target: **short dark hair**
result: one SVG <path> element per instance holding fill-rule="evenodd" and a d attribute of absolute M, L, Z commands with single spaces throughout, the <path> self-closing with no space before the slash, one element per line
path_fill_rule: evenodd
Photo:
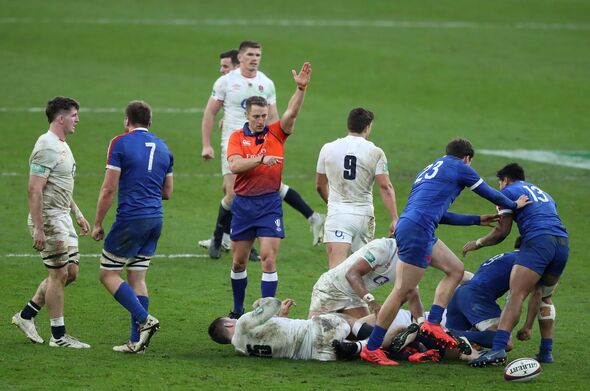
<path fill-rule="evenodd" d="M 475 153 L 472 144 L 466 139 L 458 138 L 453 140 L 447 144 L 446 149 L 446 155 L 450 155 L 456 157 L 460 159 L 464 158 L 466 156 L 473 158 Z"/>
<path fill-rule="evenodd" d="M 496 175 L 500 181 L 507 178 L 513 181 L 520 180 L 525 180 L 525 173 L 523 168 L 519 164 L 515 163 L 510 163 L 498 171 Z"/>
<path fill-rule="evenodd" d="M 130 124 L 138 125 L 148 127 L 151 125 L 151 108 L 145 101 L 135 100 L 130 102 L 127 106 L 125 110 L 125 114 Z"/>
<path fill-rule="evenodd" d="M 238 54 L 238 50 L 236 49 L 232 49 L 225 52 L 222 52 L 219 56 L 220 59 L 229 58 L 231 59 L 231 62 L 234 66 L 239 64 Z"/>
<path fill-rule="evenodd" d="M 208 329 L 208 333 L 212 340 L 220 344 L 227 344 L 231 343 L 231 339 L 228 336 L 224 325 L 225 321 L 225 317 L 218 317 L 211 323 Z"/>
<path fill-rule="evenodd" d="M 50 100 L 47 104 L 45 112 L 49 123 L 53 122 L 59 114 L 65 111 L 69 111 L 73 108 L 79 111 L 79 103 L 75 100 L 71 98 L 61 96 L 57 96 Z"/>
<path fill-rule="evenodd" d="M 371 124 L 374 119 L 374 114 L 370 111 L 366 109 L 362 108 L 355 108 L 349 112 L 347 123 L 347 127 L 349 131 L 357 133 L 362 133 L 365 128 Z"/>
<path fill-rule="evenodd" d="M 258 96 L 252 96 L 248 98 L 247 98 L 245 102 L 247 112 L 250 112 L 251 107 L 254 106 L 267 107 L 268 103 L 266 99 L 262 97 Z"/>
<path fill-rule="evenodd" d="M 246 41 L 242 41 L 239 46 L 239 52 L 241 53 L 247 49 L 250 48 L 256 48 L 261 49 L 261 44 L 257 42 L 250 40 L 244 40 Z"/>

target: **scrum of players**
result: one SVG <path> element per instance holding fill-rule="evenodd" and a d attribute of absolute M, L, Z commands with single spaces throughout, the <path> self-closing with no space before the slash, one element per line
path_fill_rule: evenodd
<path fill-rule="evenodd" d="M 299 72 L 292 70 L 295 89 L 281 118 L 278 113 L 274 83 L 259 70 L 262 48 L 257 42 L 243 41 L 239 48 L 220 55 L 220 77 L 215 84 L 202 121 L 202 159 L 212 160 L 211 133 L 215 116 L 222 107 L 222 166 L 224 193 L 212 238 L 198 243 L 216 260 L 223 250 L 232 250 L 231 282 L 234 304 L 228 316 L 213 320 L 208 333 L 215 342 L 232 345 L 238 352 L 252 356 L 313 360 L 358 359 L 380 365 L 398 366 L 398 361 L 435 362 L 445 359 L 462 359 L 474 367 L 503 364 L 514 345 L 510 334 L 518 322 L 524 301 L 531 294 L 524 326 L 516 333 L 519 340 L 530 340 L 535 317 L 539 323 L 541 342 L 537 359 L 546 363 L 552 362 L 553 327 L 556 313 L 551 297 L 566 264 L 569 250 L 568 234 L 557 213 L 556 204 L 550 195 L 526 180 L 523 167 L 513 162 L 497 171 L 500 191 L 491 188 L 471 166 L 476 151 L 468 139 L 454 139 L 447 144 L 443 155 L 417 173 L 404 211 L 398 216 L 395 191 L 390 180 L 385 152 L 369 140 L 375 115 L 364 107 L 350 110 L 345 136 L 322 146 L 316 168 L 316 190 L 327 205 L 327 216 L 314 212 L 296 191 L 281 182 L 285 143 L 293 134 L 312 74 L 311 64 L 305 62 Z M 63 313 L 64 288 L 76 278 L 79 266 L 78 243 L 70 212 L 82 230 L 80 235 L 91 234 L 95 240 L 106 239 L 101 258 L 100 281 L 131 316 L 131 333 L 127 342 L 113 347 L 114 352 L 143 354 L 160 326 L 158 319 L 149 313 L 149 297 L 145 277 L 162 228 L 162 201 L 172 197 L 173 158 L 165 143 L 148 131 L 151 124 L 151 108 L 143 101 L 131 101 L 125 112 L 126 133 L 114 138 L 109 145 L 105 177 L 99 196 L 93 230 L 73 200 L 75 161 L 65 139 L 76 130 L 78 105 L 74 99 L 59 97 L 49 101 L 46 112 L 50 128 L 37 142 L 30 159 L 29 198 L 29 225 L 35 249 L 39 250 L 48 274 L 22 309 L 11 320 L 32 342 L 43 343 L 34 320 L 43 305 L 47 305 L 51 324 L 50 347 L 90 348 L 66 332 Z M 276 259 L 284 230 L 282 200 L 297 210 L 309 221 L 314 244 L 325 243 L 329 270 L 319 277 L 311 293 L 308 319 L 288 319 L 293 299 L 275 299 L 278 283 Z M 484 260 L 475 274 L 464 270 L 463 264 L 435 233 L 439 224 L 491 226 L 489 234 L 465 244 L 463 254 L 502 242 L 509 235 L 514 221 L 520 234 L 513 251 Z M 466 215 L 447 211 L 465 187 L 497 206 L 498 214 Z M 247 313 L 244 306 L 248 261 L 261 261 L 262 274 L 260 282 L 262 296 Z M 429 265 L 443 272 L 429 311 L 424 311 L 417 286 Z M 372 189 L 375 181 L 391 221 L 387 238 L 376 239 Z M 118 188 L 119 195 L 116 220 L 105 238 L 102 223 Z M 370 293 L 384 284 L 392 290 L 382 304 Z M 509 291 L 509 299 L 503 310 L 496 302 Z M 123 267 L 127 269 L 127 282 L 118 275 Z M 252 247 L 258 238 L 259 254 Z"/>

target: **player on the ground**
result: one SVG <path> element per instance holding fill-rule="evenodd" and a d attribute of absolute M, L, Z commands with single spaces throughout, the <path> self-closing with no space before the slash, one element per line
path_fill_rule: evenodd
<path fill-rule="evenodd" d="M 502 206 L 515 209 L 524 206 L 529 199 L 525 196 L 520 197 L 517 202 L 511 200 L 485 183 L 470 166 L 475 152 L 470 142 L 464 139 L 455 139 L 446 146 L 446 155 L 436 160 L 421 171 L 416 177 L 405 209 L 396 226 L 396 239 L 399 251 L 394 288 L 383 304 L 378 316 L 377 322 L 367 345 L 363 349 L 361 356 L 364 360 L 382 365 L 392 365 L 384 353 L 379 347 L 388 328 L 408 294 L 416 288 L 429 264 L 446 273 L 436 288 L 434 300 L 427 321 L 422 323 L 420 329 L 422 333 L 429 335 L 452 349 L 458 345 L 456 339 L 447 334 L 440 324 L 443 312 L 453 293 L 464 275 L 464 267 L 460 260 L 444 243 L 435 236 L 435 230 L 439 223 L 457 225 L 485 225 L 494 219 L 484 219 L 477 215 L 463 215 L 447 212 L 448 208 L 464 188 L 468 187 L 482 197 Z"/>
<path fill-rule="evenodd" d="M 252 96 L 263 97 L 269 103 L 268 123 L 274 122 L 279 119 L 276 105 L 276 95 L 274 83 L 259 70 L 262 51 L 259 43 L 251 41 L 245 41 L 240 44 L 238 57 L 240 61 L 239 68 L 221 77 L 215 82 L 212 94 L 208 101 L 202 120 L 202 157 L 206 160 L 214 159 L 214 151 L 211 145 L 211 134 L 215 118 L 220 109 L 224 108 L 223 125 L 221 140 L 221 161 L 225 195 L 221 202 L 216 225 L 208 254 L 215 259 L 220 257 L 222 234 L 231 224 L 232 214 L 231 210 L 234 194 L 235 175 L 230 170 L 226 159 L 227 153 L 227 144 L 231 134 L 244 126 L 245 100 Z M 279 193 L 282 199 L 301 213 L 308 219 L 314 236 L 314 244 L 319 243 L 323 227 L 324 217 L 310 209 L 298 192 L 281 183 Z"/>
<path fill-rule="evenodd" d="M 161 234 L 163 216 L 162 199 L 169 200 L 173 191 L 173 157 L 165 142 L 149 131 L 152 122 L 151 107 L 143 101 L 131 101 L 126 108 L 124 124 L 127 132 L 112 139 L 109 145 L 105 177 L 100 190 L 92 236 L 97 241 L 104 239 L 103 221 L 112 204 L 114 196 L 118 188 L 118 203 L 116 219 L 106 237 L 100 261 L 100 280 L 117 301 L 131 313 L 131 335 L 127 343 L 112 348 L 116 351 L 126 353 L 139 353 L 144 351 L 153 335 L 159 328 L 159 321 L 148 312 L 149 300 L 148 291 L 145 279 L 151 258 L 155 252 L 158 240 Z M 125 266 L 127 270 L 127 283 L 121 278 L 120 273 Z"/>
<path fill-rule="evenodd" d="M 352 254 L 343 262 L 334 268 L 322 274 L 313 287 L 308 317 L 312 317 L 318 314 L 328 312 L 341 312 L 358 319 L 368 316 L 370 313 L 377 314 L 381 306 L 370 292 L 388 282 L 394 284 L 396 265 L 398 261 L 396 240 L 392 238 L 383 238 L 373 240 Z M 411 310 L 415 319 L 423 317 L 424 312 L 417 288 L 410 293 L 408 301 Z"/>
<path fill-rule="evenodd" d="M 246 117 L 247 121 L 242 128 L 232 134 L 228 143 L 227 158 L 231 172 L 236 173 L 235 190 L 236 195 L 232 205 L 231 237 L 233 244 L 233 259 L 231 276 L 234 304 L 230 317 L 239 317 L 242 313 L 247 280 L 247 265 L 250 251 L 256 238 L 259 240 L 262 268 L 261 297 L 274 296 L 278 285 L 278 276 L 276 270 L 276 259 L 281 240 L 285 235 L 283 221 L 282 204 L 279 192 L 283 167 L 284 151 L 284 143 L 293 132 L 296 119 L 303 103 L 306 89 L 311 77 L 311 64 L 304 63 L 300 72 L 292 71 L 296 87 L 285 112 L 280 120 L 267 124 L 270 109 L 268 103 L 264 98 L 255 96 L 246 100 Z"/>
<path fill-rule="evenodd" d="M 90 346 L 67 334 L 64 321 L 64 287 L 76 279 L 79 268 L 78 238 L 69 212 L 74 212 L 77 224 L 81 227 L 80 237 L 89 233 L 89 224 L 75 203 L 73 195 L 76 164 L 72 153 L 66 141 L 67 136 L 74 133 L 79 120 L 78 114 L 79 104 L 73 99 L 65 97 L 56 97 L 48 102 L 45 112 L 49 123 L 49 130 L 38 138 L 29 160 L 30 168 L 28 190 L 28 199 L 29 209 L 28 224 L 33 240 L 33 247 L 40 252 L 48 275 L 39 285 L 33 298 L 24 306 L 23 310 L 12 317 L 12 322 L 34 343 L 45 343 L 37 331 L 34 319 L 43 305 L 47 304 L 51 328 L 50 347 L 90 348 Z"/>
<path fill-rule="evenodd" d="M 496 228 L 482 238 L 466 243 L 463 249 L 464 254 L 482 247 L 494 245 L 503 241 L 510 233 L 513 221 L 516 221 L 522 240 L 522 244 L 511 273 L 510 284 L 510 300 L 503 310 L 491 350 L 469 364 L 473 366 L 485 366 L 489 364 L 504 364 L 507 357 L 505 349 L 513 329 L 518 322 L 523 302 L 539 282 L 543 287 L 544 297 L 551 295 L 566 265 L 569 253 L 569 244 L 567 231 L 558 214 L 556 204 L 550 195 L 531 183 L 525 181 L 524 169 L 516 163 L 511 163 L 499 170 L 497 175 L 502 193 L 511 199 L 526 196 L 530 197 L 532 203 L 521 210 L 508 209 L 504 207 L 500 208 L 500 220 Z M 552 348 L 552 339 L 545 342 L 547 348 Z M 549 306 L 549 311 L 555 314 Z"/>
<path fill-rule="evenodd" d="M 348 135 L 326 144 L 321 149 L 317 163 L 316 176 L 317 191 L 329 207 L 324 228 L 324 240 L 328 257 L 328 265 L 330 270 L 348 257 L 350 251 L 354 252 L 374 238 L 375 224 L 372 189 L 374 181 L 378 183 L 382 200 L 391 217 L 391 223 L 389 227 L 389 235 L 393 235 L 395 224 L 398 219 L 395 192 L 389 177 L 387 160 L 383 150 L 367 139 L 371 132 L 374 116 L 372 112 L 363 108 L 354 108 L 349 114 L 347 123 Z"/>

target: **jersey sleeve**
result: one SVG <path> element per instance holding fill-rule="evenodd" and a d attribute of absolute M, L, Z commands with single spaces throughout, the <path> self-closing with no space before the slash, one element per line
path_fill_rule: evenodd
<path fill-rule="evenodd" d="M 285 133 L 282 128 L 280 124 L 280 120 L 278 120 L 268 126 L 269 128 L 269 132 L 270 132 L 282 143 L 284 143 L 287 139 L 289 135 L 289 134 Z"/>
<path fill-rule="evenodd" d="M 475 170 L 466 164 L 459 164 L 460 169 L 458 171 L 458 181 L 461 186 L 467 187 L 471 190 L 475 190 L 478 187 L 485 181 L 479 176 Z"/>
<path fill-rule="evenodd" d="M 37 151 L 33 155 L 30 160 L 30 175 L 40 176 L 41 177 L 48 178 L 51 171 L 58 163 L 58 155 L 57 151 L 47 148 L 49 149 L 41 149 Z"/>
<path fill-rule="evenodd" d="M 281 307 L 281 302 L 279 299 L 272 297 L 267 297 L 259 300 L 259 305 L 252 311 L 245 314 L 239 319 L 240 327 L 245 330 L 249 330 L 268 321 L 271 318 L 278 315 Z"/>
<path fill-rule="evenodd" d="M 233 155 L 239 155 L 243 157 L 244 157 L 242 148 L 240 142 L 240 133 L 241 132 L 237 131 L 233 133 L 232 133 L 228 142 L 227 152 L 227 156 L 222 157 L 226 159 Z"/>
<path fill-rule="evenodd" d="M 502 215 L 505 214 L 512 214 L 513 210 L 506 207 L 502 205 L 497 205 L 498 214 Z M 507 188 L 501 189 L 501 193 L 510 199 L 514 199 L 518 198 Z"/>
<path fill-rule="evenodd" d="M 389 253 L 387 244 L 384 239 L 379 239 L 371 241 L 362 256 L 369 264 L 373 270 L 377 267 L 382 266 L 388 263 L 392 255 Z"/>
<path fill-rule="evenodd" d="M 316 168 L 316 172 L 319 174 L 326 174 L 326 170 L 325 165 L 327 145 L 326 143 L 321 149 L 319 155 Z"/>
<path fill-rule="evenodd" d="M 112 139 L 109 145 L 107 157 L 107 162 L 106 169 L 112 169 L 117 171 L 121 171 L 123 157 L 124 153 L 123 148 L 123 144 L 119 136 Z"/>
<path fill-rule="evenodd" d="M 169 166 L 166 172 L 166 176 L 171 176 L 173 175 L 173 171 L 174 159 L 172 153 L 169 152 L 169 156 L 170 160 Z"/>
<path fill-rule="evenodd" d="M 379 149 L 379 158 L 377 162 L 376 168 L 375 175 L 388 174 L 389 174 L 388 168 L 388 164 L 386 156 L 384 152 L 380 147 Z"/>
<path fill-rule="evenodd" d="M 211 94 L 211 98 L 212 98 L 219 101 L 224 101 L 226 97 L 227 83 L 227 78 L 226 78 L 222 76 L 214 83 L 213 89 Z"/>
<path fill-rule="evenodd" d="M 270 105 L 276 105 L 277 98 L 276 95 L 276 91 L 274 83 L 269 78 L 269 89 L 266 98 L 265 98 Z"/>

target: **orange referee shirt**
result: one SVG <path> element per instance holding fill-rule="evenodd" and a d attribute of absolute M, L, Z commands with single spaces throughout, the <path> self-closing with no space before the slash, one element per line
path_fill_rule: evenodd
<path fill-rule="evenodd" d="M 260 158 L 264 155 L 284 157 L 284 143 L 289 135 L 284 132 L 280 125 L 280 121 L 277 121 L 264 128 L 263 131 L 257 134 L 250 131 L 247 124 L 241 129 L 232 133 L 229 140 L 227 154 L 227 158 L 233 155 L 239 155 L 245 158 L 259 157 Z M 283 163 L 275 165 L 271 167 L 262 164 L 243 173 L 237 174 L 234 189 L 235 193 L 242 196 L 256 196 L 278 191 L 280 187 L 284 160 Z"/>

